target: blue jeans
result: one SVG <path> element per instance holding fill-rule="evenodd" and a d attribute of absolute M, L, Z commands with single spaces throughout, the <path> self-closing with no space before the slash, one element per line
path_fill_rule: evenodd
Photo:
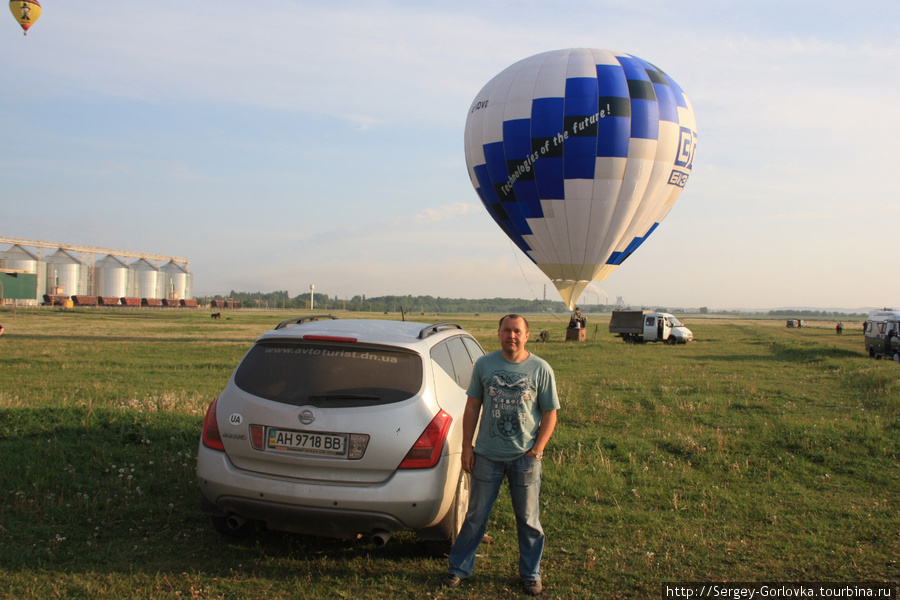
<path fill-rule="evenodd" d="M 488 519 L 497 498 L 504 478 L 509 478 L 511 500 L 515 514 L 519 547 L 519 570 L 522 580 L 541 580 L 540 563 L 544 546 L 544 533 L 539 522 L 539 496 L 541 480 L 541 462 L 524 455 L 512 461 L 496 462 L 476 454 L 472 473 L 469 503 L 465 521 L 449 556 L 449 572 L 464 578 L 470 577 L 474 569 L 476 552 L 486 532 Z"/>

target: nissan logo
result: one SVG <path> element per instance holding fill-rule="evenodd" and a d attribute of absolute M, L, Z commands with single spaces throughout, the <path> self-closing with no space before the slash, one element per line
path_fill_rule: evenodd
<path fill-rule="evenodd" d="M 315 416 L 312 411 L 308 410 L 304 410 L 299 414 L 299 418 L 300 422 L 307 425 L 312 423 L 315 419 Z"/>

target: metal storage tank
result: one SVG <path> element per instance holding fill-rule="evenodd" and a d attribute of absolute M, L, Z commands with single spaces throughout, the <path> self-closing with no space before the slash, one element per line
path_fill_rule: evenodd
<path fill-rule="evenodd" d="M 165 294 L 166 298 L 175 299 L 182 299 L 189 298 L 192 294 L 192 277 L 185 266 L 180 265 L 171 260 L 160 268 L 164 284 Z"/>
<path fill-rule="evenodd" d="M 128 265 L 122 260 L 111 255 L 107 255 L 101 259 L 95 262 L 94 273 L 94 292 L 97 296 L 119 298 L 128 296 L 130 276 L 131 272 Z"/>
<path fill-rule="evenodd" d="M 24 271 L 28 273 L 38 273 L 38 267 L 40 260 L 36 255 L 34 255 L 17 244 L 0 253 L 0 267 L 10 269 Z"/>
<path fill-rule="evenodd" d="M 130 268 L 134 276 L 134 292 L 133 296 L 139 298 L 160 298 L 159 287 L 159 268 L 154 265 L 145 259 L 141 258 L 131 263 Z"/>
<path fill-rule="evenodd" d="M 187 271 L 185 278 L 185 287 L 184 291 L 183 300 L 191 300 L 194 298 L 193 289 L 193 273 Z M 187 269 L 186 265 L 184 269 Z"/>
<path fill-rule="evenodd" d="M 42 264 L 40 258 L 36 255 L 17 244 L 16 244 L 0 253 L 0 268 L 15 270 L 37 275 L 36 295 L 32 300 L 36 303 L 41 301 L 46 285 L 45 281 L 46 277 L 45 269 L 41 268 Z"/>
<path fill-rule="evenodd" d="M 67 296 L 80 295 L 86 292 L 85 271 L 80 260 L 76 258 L 62 248 L 45 258 L 47 278 L 46 283 L 46 294 L 57 294 Z"/>

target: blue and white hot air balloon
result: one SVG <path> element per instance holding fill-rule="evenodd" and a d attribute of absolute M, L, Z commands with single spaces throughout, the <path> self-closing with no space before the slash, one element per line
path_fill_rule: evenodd
<path fill-rule="evenodd" d="M 488 212 L 516 245 L 553 281 L 570 310 L 590 281 L 603 281 L 652 233 L 676 202 L 691 173 L 697 141 L 696 121 L 690 102 L 676 82 L 652 63 L 625 53 L 594 49 L 568 49 L 539 54 L 515 63 L 488 82 L 472 102 L 465 128 L 465 152 L 470 178 Z"/>

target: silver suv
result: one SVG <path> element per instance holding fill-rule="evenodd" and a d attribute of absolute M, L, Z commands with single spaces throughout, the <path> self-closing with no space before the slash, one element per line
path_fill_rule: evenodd
<path fill-rule="evenodd" d="M 372 320 L 339 320 L 327 315 L 291 318 L 260 337 L 240 362 L 228 384 L 207 410 L 198 455 L 197 475 L 201 492 L 201 509 L 212 517 L 213 526 L 224 533 L 242 533 L 264 524 L 270 529 L 345 539 L 369 536 L 376 545 L 383 545 L 394 531 L 413 530 L 424 540 L 452 543 L 464 518 L 468 502 L 468 477 L 460 466 L 462 422 L 468 384 L 475 360 L 485 353 L 476 340 L 456 323 L 429 324 Z"/>

